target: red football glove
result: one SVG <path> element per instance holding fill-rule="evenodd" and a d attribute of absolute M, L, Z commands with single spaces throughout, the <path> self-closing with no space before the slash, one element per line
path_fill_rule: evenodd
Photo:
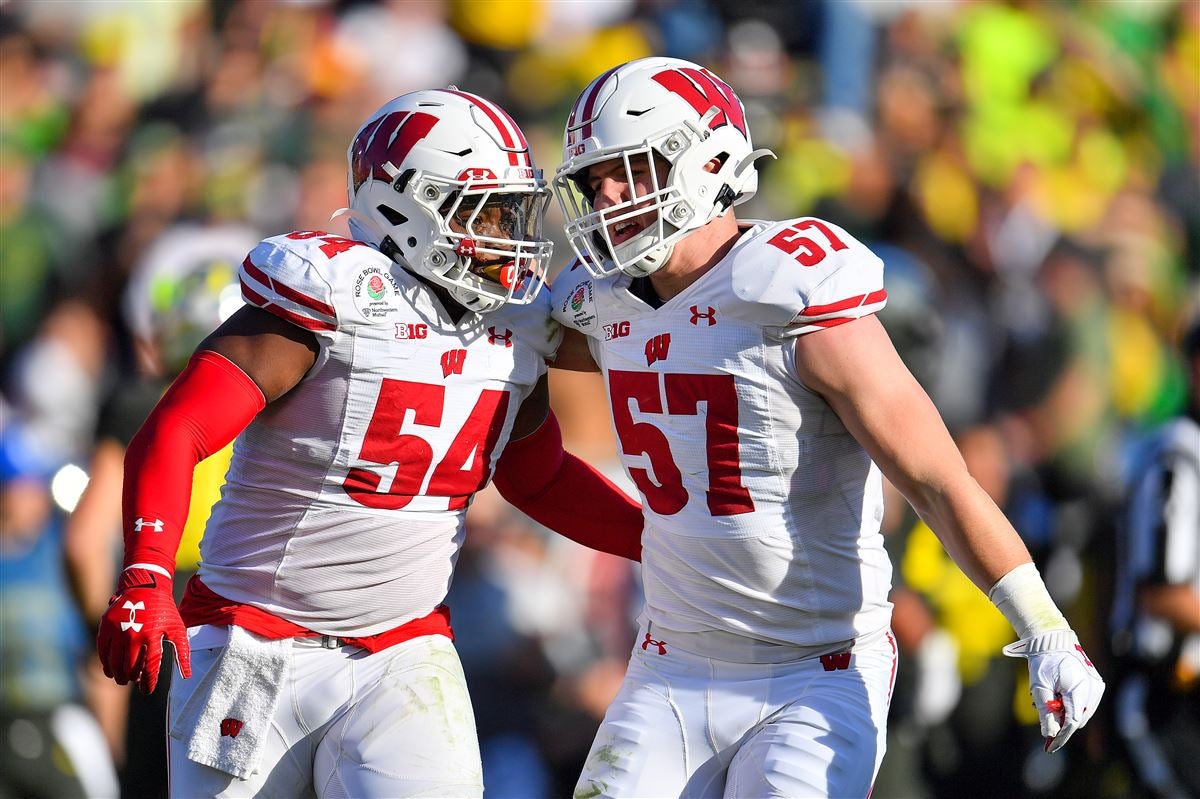
<path fill-rule="evenodd" d="M 171 578 L 139 566 L 131 566 L 122 573 L 118 588 L 100 622 L 97 640 L 97 649 L 105 675 L 124 685 L 135 680 L 144 693 L 152 693 L 156 686 L 162 660 L 164 639 L 174 646 L 179 671 L 184 679 L 191 676 L 190 651 L 186 630 L 174 600 Z"/>

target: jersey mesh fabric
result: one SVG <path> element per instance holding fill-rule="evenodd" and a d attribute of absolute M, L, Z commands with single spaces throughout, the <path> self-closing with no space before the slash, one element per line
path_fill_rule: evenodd
<path fill-rule="evenodd" d="M 238 439 L 221 501 L 214 508 L 202 544 L 201 580 L 222 598 L 255 606 L 321 634 L 370 636 L 427 614 L 444 600 L 463 535 L 463 518 L 472 493 L 484 484 L 511 430 L 516 411 L 545 370 L 545 362 L 556 346 L 545 303 L 452 321 L 427 287 L 373 248 L 333 236 L 304 232 L 268 239 L 250 253 L 240 275 L 246 300 L 313 332 L 321 345 L 316 364 L 292 391 L 266 408 Z"/>
<path fill-rule="evenodd" d="M 591 278 L 583 269 L 565 270 L 553 287 L 554 317 L 588 335 L 607 382 L 622 463 L 644 495 L 643 575 L 649 621 L 683 633 L 714 629 L 805 647 L 850 640 L 883 629 L 889 623 L 891 567 L 879 531 L 883 508 L 881 474 L 827 404 L 801 384 L 794 372 L 792 337 L 831 327 L 803 322 L 805 308 L 818 307 L 820 321 L 858 318 L 883 306 L 881 261 L 842 230 L 821 222 L 844 247 L 806 267 L 770 240 L 790 230 L 811 233 L 801 220 L 750 226 L 724 260 L 680 294 L 654 310 L 628 293 L 629 277 Z"/>

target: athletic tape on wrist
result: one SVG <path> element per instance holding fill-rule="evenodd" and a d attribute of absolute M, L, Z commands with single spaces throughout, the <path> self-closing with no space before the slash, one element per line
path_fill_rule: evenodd
<path fill-rule="evenodd" d="M 1020 639 L 1027 639 L 1056 630 L 1070 630 L 1070 626 L 1051 598 L 1035 565 L 1031 561 L 1014 568 L 997 581 L 988 594 L 989 598 L 1011 624 Z"/>

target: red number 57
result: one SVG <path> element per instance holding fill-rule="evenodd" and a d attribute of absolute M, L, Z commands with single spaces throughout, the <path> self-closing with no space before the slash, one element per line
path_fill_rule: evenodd
<path fill-rule="evenodd" d="M 815 219 L 806 219 L 779 232 L 769 240 L 769 244 L 794 257 L 797 262 L 806 267 L 816 266 L 827 256 L 826 250 L 812 238 L 803 235 L 803 231 L 816 228 L 824 236 L 833 252 L 847 249 L 847 245 L 822 221 Z"/>

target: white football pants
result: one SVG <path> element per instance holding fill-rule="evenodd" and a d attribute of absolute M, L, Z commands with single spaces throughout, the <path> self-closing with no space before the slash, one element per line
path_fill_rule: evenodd
<path fill-rule="evenodd" d="M 169 738 L 169 794 L 176 799 L 199 797 L 318 797 L 325 799 L 388 797 L 482 797 L 482 772 L 474 717 L 459 658 L 452 642 L 442 635 L 429 635 L 406 641 L 371 655 L 360 647 L 323 648 L 320 638 L 293 638 L 286 681 L 256 774 L 246 781 L 187 759 L 185 745 Z M 209 669 L 218 661 L 223 645 L 192 648 L 192 679 L 172 679 L 167 729 Z M 207 630 L 210 642 L 215 628 L 206 625 L 188 630 L 191 638 Z"/>
<path fill-rule="evenodd" d="M 890 630 L 857 645 L 848 657 L 826 656 L 773 664 L 732 662 L 688 653 L 676 647 L 671 635 L 657 630 L 650 640 L 643 624 L 624 681 L 597 734 L 574 794 L 575 799 L 675 797 L 759 798 L 764 797 L 867 797 L 884 755 L 887 715 L 896 669 L 896 645 Z"/>

